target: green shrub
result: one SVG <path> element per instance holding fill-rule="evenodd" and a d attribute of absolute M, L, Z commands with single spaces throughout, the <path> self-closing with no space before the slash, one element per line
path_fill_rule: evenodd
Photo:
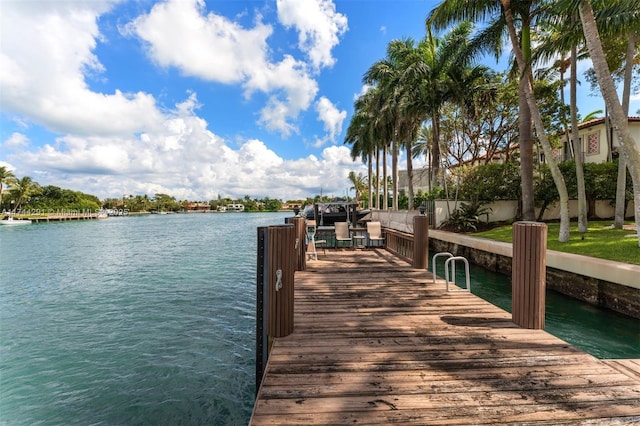
<path fill-rule="evenodd" d="M 521 185 L 519 173 L 519 166 L 515 161 L 502 164 L 489 164 L 477 166 L 466 170 L 463 174 L 462 181 L 459 187 L 459 198 L 468 200 L 472 203 L 486 203 L 498 200 L 511 200 L 520 198 L 521 189 Z"/>
<path fill-rule="evenodd" d="M 485 222 L 488 222 L 489 214 L 493 211 L 489 208 L 485 208 L 481 203 L 466 203 L 462 202 L 460 207 L 452 212 L 448 219 L 443 222 L 439 228 L 455 232 L 470 232 L 477 231 L 479 225 L 483 223 L 480 217 L 485 216 Z"/>

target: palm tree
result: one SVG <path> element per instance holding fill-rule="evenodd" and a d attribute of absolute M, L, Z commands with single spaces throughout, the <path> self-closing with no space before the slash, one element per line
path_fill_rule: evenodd
<path fill-rule="evenodd" d="M 524 220 L 535 220 L 533 192 L 533 165 L 532 118 L 560 196 L 561 222 L 559 241 L 569 240 L 569 225 L 568 196 L 564 180 L 553 158 L 552 152 L 533 93 L 533 79 L 530 67 L 531 57 L 531 27 L 534 22 L 548 14 L 547 2 L 535 2 L 531 0 L 524 0 L 513 3 L 509 0 L 492 1 L 486 0 L 480 1 L 445 0 L 432 11 L 427 21 L 436 25 L 445 26 L 452 22 L 470 19 L 477 21 L 493 17 L 486 29 L 470 43 L 477 46 L 478 51 L 487 50 L 498 53 L 501 40 L 506 31 L 514 51 L 519 72 L 520 86 L 519 85 L 520 157 L 523 212 Z M 516 32 L 516 15 L 520 26 Z"/>
<path fill-rule="evenodd" d="M 0 166 L 0 208 L 2 204 L 3 184 L 8 184 L 14 180 L 15 176 L 11 170 L 10 170 L 5 166 Z"/>
<path fill-rule="evenodd" d="M 417 45 L 410 39 L 394 43 L 390 51 L 395 61 L 400 64 L 400 88 L 396 104 L 400 111 L 396 118 L 393 134 L 406 150 L 407 162 L 409 210 L 413 208 L 413 143 L 417 140 L 420 128 L 423 122 L 431 117 L 432 126 L 431 152 L 430 181 L 438 179 L 441 160 L 440 147 L 440 117 L 442 107 L 448 102 L 462 100 L 460 87 L 469 87 L 473 80 L 481 76 L 480 68 L 468 67 L 470 60 L 468 42 L 472 27 L 471 23 L 462 23 L 440 38 L 433 37 L 432 32 L 428 29 L 426 37 Z"/>
<path fill-rule="evenodd" d="M 527 104 L 535 125 L 550 171 L 559 194 L 560 202 L 560 228 L 558 240 L 561 242 L 568 242 L 570 235 L 570 223 L 568 203 L 569 199 L 567 190 L 564 178 L 556 162 L 553 157 L 553 151 L 546 133 L 540 112 L 537 106 L 533 91 L 532 76 L 528 68 L 529 63 L 519 44 L 516 30 L 515 21 L 510 4 L 510 0 L 500 0 L 503 6 L 503 11 L 509 34 L 520 73 L 524 78 L 526 84 L 524 86 Z"/>
<path fill-rule="evenodd" d="M 632 177 L 634 196 L 636 230 L 640 235 L 640 150 L 629 129 L 627 116 L 619 100 L 616 90 L 606 59 L 602 46 L 593 10 L 589 1 L 581 0 L 578 6 L 579 13 L 585 37 L 602 95 L 609 110 L 620 141 L 621 147 Z M 640 247 L 640 237 L 638 241 Z"/>
<path fill-rule="evenodd" d="M 38 184 L 33 181 L 31 177 L 25 176 L 25 177 L 18 179 L 13 180 L 11 184 L 11 190 L 12 195 L 15 200 L 14 213 L 19 209 L 23 202 L 29 199 L 29 197 L 35 193 L 39 187 Z"/>
<path fill-rule="evenodd" d="M 422 156 L 426 157 L 427 168 L 431 162 L 431 142 L 430 138 L 433 133 L 431 128 L 429 125 L 423 124 L 418 131 L 415 147 L 415 149 L 413 152 L 415 158 Z M 430 193 L 432 189 L 431 184 L 431 176 L 430 172 L 427 176 L 428 186 L 428 190 Z"/>
<path fill-rule="evenodd" d="M 622 107 L 626 117 L 628 116 L 633 68 L 640 60 L 640 51 L 638 47 L 640 39 L 637 35 L 640 31 L 640 0 L 611 0 L 605 3 L 597 3 L 598 9 L 594 10 L 594 15 L 602 41 L 607 44 L 606 59 L 610 69 L 619 78 L 623 80 Z M 624 221 L 625 201 L 626 174 L 627 166 L 625 156 L 621 155 L 619 159 L 616 198 L 616 206 L 614 227 L 621 229 Z"/>
<path fill-rule="evenodd" d="M 420 60 L 413 63 L 408 73 L 411 77 L 408 81 L 410 85 L 414 87 L 415 96 L 409 99 L 407 110 L 420 121 L 430 118 L 432 134 L 431 143 L 431 160 L 430 169 L 432 182 L 436 182 L 440 174 L 441 155 L 440 144 L 440 118 L 442 106 L 453 98 L 455 94 L 452 84 L 451 74 L 457 69 L 466 67 L 470 59 L 468 47 L 468 42 L 472 29 L 472 25 L 466 21 L 454 28 L 441 39 L 433 37 L 431 27 L 427 25 L 427 35 L 418 48 L 420 52 Z"/>
<path fill-rule="evenodd" d="M 580 141 L 577 128 L 578 123 L 576 102 L 577 66 L 577 59 L 586 57 L 584 34 L 581 27 L 575 25 L 578 19 L 576 7 L 569 1 L 562 3 L 553 9 L 558 13 L 551 23 L 550 37 L 537 50 L 542 52 L 544 57 L 565 52 L 571 50 L 571 74 L 570 83 L 572 140 L 574 148 L 579 154 L 575 156 L 578 187 L 579 209 L 578 213 L 579 233 L 586 232 L 587 225 L 586 214 L 586 198 L 585 194 Z M 623 108 L 627 115 L 630 89 L 631 75 L 634 62 L 634 53 L 637 40 L 635 35 L 638 31 L 640 16 L 637 12 L 640 7 L 638 0 L 634 2 L 615 0 L 598 3 L 599 8 L 594 14 L 599 27 L 603 29 L 606 40 L 612 41 L 614 46 L 621 46 L 617 49 L 608 49 L 608 55 L 607 59 L 609 63 L 615 62 L 619 64 L 616 68 L 624 70 Z M 616 201 L 616 215 L 615 226 L 621 228 L 624 218 L 624 203 L 626 168 L 623 155 L 619 161 L 618 186 Z M 628 39 L 625 46 L 618 40 Z M 566 20 L 566 16 L 571 16 L 570 20 Z"/>
<path fill-rule="evenodd" d="M 366 185 L 364 181 L 364 178 L 361 173 L 356 174 L 354 171 L 350 171 L 348 175 L 348 180 L 354 185 L 349 189 L 353 189 L 355 192 L 355 201 L 358 205 L 362 191 L 366 189 Z"/>
<path fill-rule="evenodd" d="M 413 166 L 413 143 L 417 136 L 418 129 L 424 118 L 413 113 L 406 107 L 412 103 L 411 99 L 417 92 L 414 87 L 422 81 L 415 81 L 415 74 L 412 69 L 416 64 L 421 62 L 422 53 L 411 37 L 403 40 L 395 40 L 389 43 L 388 53 L 394 62 L 399 64 L 400 77 L 398 90 L 394 91 L 394 99 L 390 99 L 395 109 L 393 131 L 394 140 L 405 149 L 406 153 L 408 184 L 408 210 L 414 209 Z M 398 209 L 398 197 L 396 192 L 393 203 L 394 209 Z"/>
<path fill-rule="evenodd" d="M 559 65 L 561 80 L 565 71 L 570 68 L 570 113 L 571 129 L 570 134 L 565 123 L 564 131 L 569 140 L 568 147 L 573 147 L 572 151 L 576 169 L 576 178 L 578 198 L 578 230 L 583 238 L 588 229 L 587 206 L 581 141 L 579 137 L 578 128 L 577 93 L 577 63 L 579 55 L 578 44 L 584 44 L 582 35 L 576 29 L 577 15 L 570 10 L 564 10 L 560 7 L 557 15 L 548 21 L 548 30 L 544 36 L 542 45 L 536 49 L 536 56 L 540 56 L 544 59 L 554 55 L 561 55 L 563 59 L 569 50 L 569 60 L 559 60 Z M 564 84 L 561 84 L 560 90 L 562 102 L 564 105 Z M 583 52 L 579 57 L 584 58 Z M 566 16 L 571 17 L 567 21 Z"/>
<path fill-rule="evenodd" d="M 625 200 L 626 176 L 626 162 L 624 156 L 619 156 L 619 161 L 616 192 L 615 213 L 614 228 L 618 229 L 622 229 L 624 220 L 625 209 L 626 205 Z M 634 31 L 629 31 L 628 36 L 627 50 L 625 57 L 625 69 L 622 107 L 624 112 L 627 117 L 629 112 L 630 92 L 636 40 L 640 39 L 636 36 Z"/>
<path fill-rule="evenodd" d="M 366 72 L 363 78 L 363 82 L 370 85 L 374 85 L 378 88 L 377 107 L 378 124 L 375 128 L 379 131 L 378 135 L 386 146 L 387 141 L 391 142 L 393 200 L 392 209 L 397 210 L 398 204 L 398 168 L 399 142 L 397 132 L 400 115 L 399 109 L 401 93 L 401 87 L 400 83 L 402 67 L 398 57 L 393 53 L 398 46 L 392 42 L 387 47 L 387 54 L 385 58 L 374 63 Z M 386 167 L 386 161 L 382 164 Z M 386 207 L 386 195 L 385 197 L 385 209 Z"/>
<path fill-rule="evenodd" d="M 384 105 L 384 98 L 381 94 L 381 90 L 376 86 L 371 86 L 354 104 L 354 113 L 348 128 L 344 143 L 352 145 L 351 155 L 353 160 L 366 153 L 369 165 L 368 171 L 369 181 L 369 190 L 372 208 L 379 208 L 380 180 L 375 179 L 375 188 L 376 196 L 373 198 L 373 179 L 372 164 L 375 156 L 375 176 L 379 176 L 380 154 L 382 150 L 384 175 L 386 180 L 386 163 L 387 141 L 390 134 L 387 115 L 380 112 Z"/>
<path fill-rule="evenodd" d="M 510 10 L 519 16 L 520 24 L 520 38 L 517 45 L 521 47 L 524 59 L 528 65 L 531 55 L 531 43 L 530 36 L 532 23 L 536 16 L 536 12 L 532 10 L 533 0 L 524 0 L 516 2 L 512 6 L 510 1 L 480 0 L 475 1 L 463 0 L 443 0 L 430 14 L 427 19 L 427 25 L 432 25 L 436 28 L 444 28 L 455 22 L 469 21 L 480 22 L 486 22 L 486 28 L 470 43 L 479 51 L 494 53 L 498 58 L 502 50 L 502 40 L 507 30 L 505 18 L 502 10 L 505 4 L 509 4 Z M 522 196 L 522 215 L 524 220 L 535 220 L 535 209 L 533 193 L 533 141 L 531 121 L 531 115 L 525 94 L 527 78 L 520 72 L 519 101 L 519 138 Z"/>
<path fill-rule="evenodd" d="M 374 121 L 375 117 L 371 110 L 371 98 L 375 89 L 372 88 L 354 102 L 354 114 L 351 119 L 345 137 L 344 144 L 352 144 L 351 153 L 352 160 L 354 161 L 359 157 L 365 159 L 368 167 L 368 175 L 369 207 L 372 207 L 373 197 L 372 174 L 374 151 L 376 151 L 375 142 L 373 137 Z"/>

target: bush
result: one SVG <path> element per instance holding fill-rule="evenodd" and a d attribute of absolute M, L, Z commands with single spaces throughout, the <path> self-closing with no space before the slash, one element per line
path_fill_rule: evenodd
<path fill-rule="evenodd" d="M 585 183 L 585 188 L 587 201 L 590 206 L 596 200 L 615 200 L 616 195 L 617 173 L 618 164 L 617 160 L 613 162 L 597 163 L 587 163 L 583 164 Z M 544 164 L 540 166 L 538 178 L 534 184 L 534 196 L 537 207 L 541 208 L 539 216 L 541 218 L 546 208 L 559 200 L 559 195 L 548 166 Z M 574 161 L 566 161 L 558 164 L 565 180 L 569 197 L 575 199 L 577 198 L 577 188 L 576 169 Z M 626 194 L 626 200 L 632 199 L 632 185 L 630 176 L 627 169 Z"/>
<path fill-rule="evenodd" d="M 474 203 L 486 203 L 498 200 L 505 200 L 520 199 L 521 185 L 519 173 L 519 165 L 514 162 L 500 164 L 489 164 L 473 167 L 464 172 L 462 182 L 459 186 L 459 198 L 468 200 Z"/>
<path fill-rule="evenodd" d="M 489 214 L 493 211 L 489 208 L 485 208 L 481 203 L 461 203 L 459 208 L 452 212 L 448 219 L 444 221 L 440 227 L 442 229 L 457 232 L 468 232 L 477 231 L 480 224 L 488 222 Z M 485 215 L 486 220 L 483 222 L 480 218 Z"/>

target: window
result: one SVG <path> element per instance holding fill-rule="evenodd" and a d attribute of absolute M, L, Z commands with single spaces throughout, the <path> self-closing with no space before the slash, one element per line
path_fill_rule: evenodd
<path fill-rule="evenodd" d="M 594 132 L 587 135 L 587 144 L 586 149 L 587 155 L 595 155 L 600 153 L 600 151 L 599 132 Z"/>

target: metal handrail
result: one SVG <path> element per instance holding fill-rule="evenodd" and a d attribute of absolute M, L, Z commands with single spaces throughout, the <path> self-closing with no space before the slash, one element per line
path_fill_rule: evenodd
<path fill-rule="evenodd" d="M 452 254 L 448 252 L 441 252 L 435 254 L 432 259 L 433 271 L 433 281 L 434 285 L 436 282 L 437 273 L 436 268 L 436 258 L 439 257 L 446 256 L 449 258 L 453 257 L 453 254 Z"/>
<path fill-rule="evenodd" d="M 469 265 L 467 259 L 461 256 L 457 256 L 448 258 L 445 262 L 445 276 L 446 286 L 447 292 L 462 291 L 471 292 L 470 280 Z M 451 290 L 449 288 L 449 270 L 448 266 L 450 262 L 451 264 L 452 283 L 455 284 L 454 279 L 455 281 L 455 263 L 458 260 L 464 261 L 463 262 L 465 266 L 466 289 Z"/>

